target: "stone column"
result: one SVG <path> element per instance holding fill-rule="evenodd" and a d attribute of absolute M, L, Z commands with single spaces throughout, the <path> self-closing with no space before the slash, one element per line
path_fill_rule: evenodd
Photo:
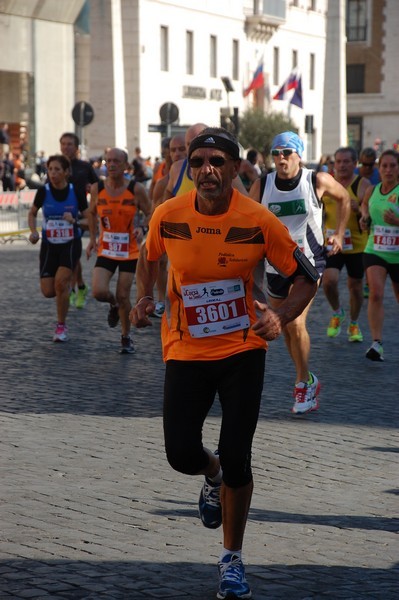
<path fill-rule="evenodd" d="M 322 128 L 322 154 L 332 154 L 338 147 L 347 145 L 347 113 L 346 80 L 346 35 L 345 0 L 329 0 L 328 5 L 327 18 L 324 91 L 323 123 Z"/>

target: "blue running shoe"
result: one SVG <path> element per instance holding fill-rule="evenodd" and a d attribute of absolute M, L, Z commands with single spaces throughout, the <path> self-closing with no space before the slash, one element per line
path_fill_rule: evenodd
<path fill-rule="evenodd" d="M 206 476 L 199 498 L 199 514 L 203 524 L 206 528 L 217 529 L 222 523 L 222 513 L 220 495 L 221 483 L 217 484 L 212 483 Z"/>
<path fill-rule="evenodd" d="M 218 564 L 220 580 L 220 586 L 216 597 L 221 600 L 228 599 L 249 599 L 253 596 L 245 577 L 245 571 L 244 566 L 240 558 L 233 553 L 225 556 Z"/>

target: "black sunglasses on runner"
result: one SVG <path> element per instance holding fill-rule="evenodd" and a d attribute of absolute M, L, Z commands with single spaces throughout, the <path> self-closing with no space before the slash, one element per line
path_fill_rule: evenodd
<path fill-rule="evenodd" d="M 280 156 L 281 154 L 285 157 L 287 157 L 291 155 L 292 153 L 297 152 L 293 149 L 289 148 L 284 148 L 286 149 L 273 149 L 271 152 L 272 156 Z"/>
<path fill-rule="evenodd" d="M 209 164 L 213 167 L 220 167 L 224 166 L 227 161 L 232 159 L 226 159 L 221 156 L 211 156 L 208 160 Z M 188 159 L 189 166 L 192 168 L 201 168 L 206 160 L 201 157 L 192 157 Z"/>

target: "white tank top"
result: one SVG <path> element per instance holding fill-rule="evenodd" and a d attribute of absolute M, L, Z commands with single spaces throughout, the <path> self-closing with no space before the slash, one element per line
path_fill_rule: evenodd
<path fill-rule="evenodd" d="M 297 186 L 293 189 L 288 191 L 280 191 L 275 184 L 276 172 L 268 173 L 261 203 L 265 206 L 282 221 L 289 231 L 292 238 L 306 256 L 316 268 L 324 265 L 324 242 L 322 224 L 323 214 L 322 205 L 315 194 L 312 182 L 312 171 L 302 167 L 302 174 Z M 266 268 L 267 272 L 276 273 L 272 266 L 267 263 Z"/>

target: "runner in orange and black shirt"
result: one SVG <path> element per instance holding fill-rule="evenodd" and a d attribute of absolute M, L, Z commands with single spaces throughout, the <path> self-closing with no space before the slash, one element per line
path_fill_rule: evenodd
<path fill-rule="evenodd" d="M 108 174 L 106 179 L 92 186 L 89 218 L 90 241 L 86 250 L 88 259 L 94 249 L 98 255 L 94 269 L 92 283 L 93 295 L 99 302 L 109 302 L 108 325 L 115 328 L 120 318 L 121 324 L 121 353 L 130 354 L 135 351 L 130 337 L 129 312 L 131 308 L 130 296 L 139 250 L 139 245 L 143 237 L 142 227 L 137 227 L 139 210 L 147 217 L 150 213 L 151 205 L 143 184 L 125 179 L 124 174 L 128 164 L 126 151 L 114 148 L 108 151 L 106 158 Z M 119 270 L 115 296 L 110 290 L 110 281 L 117 268 Z M 99 240 L 96 242 L 97 220 L 99 225 Z"/>
<path fill-rule="evenodd" d="M 207 128 L 190 143 L 188 159 L 196 189 L 161 204 L 153 214 L 147 239 L 140 251 L 137 273 L 138 301 L 131 313 L 131 320 L 138 328 L 151 325 L 150 315 L 155 307 L 152 295 L 157 272 L 157 262 L 166 251 L 170 264 L 168 279 L 168 305 L 162 320 L 163 353 L 166 364 L 164 395 L 164 433 L 167 458 L 174 470 L 191 475 L 206 475 L 199 502 L 200 517 L 205 527 L 216 528 L 223 524 L 223 548 L 218 565 L 220 577 L 219 598 L 251 598 L 240 554 L 253 487 L 251 460 L 252 441 L 258 418 L 263 382 L 267 341 L 277 338 L 286 323 L 298 316 L 315 294 L 319 275 L 291 238 L 286 228 L 270 211 L 232 188 L 232 182 L 240 170 L 239 146 L 234 136 L 222 128 Z M 293 283 L 291 295 L 275 312 L 254 299 L 253 269 L 265 257 Z M 217 392 L 219 396 L 223 414 L 217 454 L 203 447 L 202 428 Z"/>

